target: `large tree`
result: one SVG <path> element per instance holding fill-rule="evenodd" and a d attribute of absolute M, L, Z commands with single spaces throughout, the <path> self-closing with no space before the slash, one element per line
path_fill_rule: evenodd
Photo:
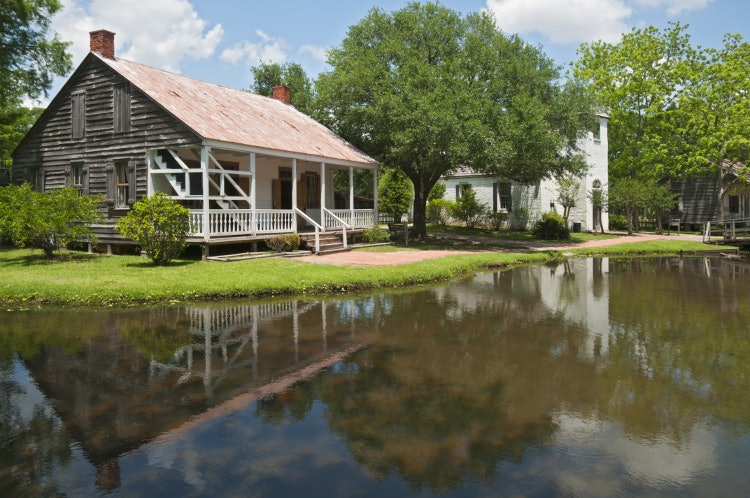
<path fill-rule="evenodd" d="M 746 166 L 750 153 L 750 44 L 737 35 L 726 35 L 722 49 L 704 49 L 697 68 L 695 81 L 683 92 L 682 105 L 686 118 L 684 137 L 685 151 L 682 162 L 685 173 L 693 175 L 712 175 L 716 178 L 719 221 L 723 221 L 723 202 L 725 195 L 740 184 L 748 183 L 748 170 Z"/>
<path fill-rule="evenodd" d="M 46 94 L 55 75 L 65 75 L 71 68 L 71 56 L 65 52 L 69 44 L 60 40 L 57 34 L 50 34 L 49 29 L 50 17 L 62 8 L 59 0 L 4 0 L 0 12 L 0 109 L 4 110 L 11 106 L 17 105 L 26 97 L 33 99 Z"/>
<path fill-rule="evenodd" d="M 289 87 L 291 104 L 299 111 L 309 115 L 312 111 L 313 89 L 313 84 L 299 63 L 288 63 L 282 64 L 261 62 L 258 66 L 252 67 L 253 79 L 252 91 L 261 95 L 272 96 L 272 90 L 274 86 L 285 85 Z"/>
<path fill-rule="evenodd" d="M 541 51 L 515 36 L 507 36 L 499 31 L 491 15 L 485 12 L 470 14 L 465 17 L 436 3 L 410 3 L 407 7 L 389 14 L 375 7 L 358 23 L 351 27 L 341 46 L 330 50 L 328 60 L 333 70 L 320 76 L 316 86 L 318 117 L 341 135 L 388 166 L 402 170 L 414 185 L 414 228 L 417 236 L 426 235 L 425 208 L 428 194 L 440 177 L 463 165 L 491 174 L 530 183 L 552 175 L 581 168 L 583 163 L 576 147 L 577 136 L 593 118 L 592 106 L 580 88 L 558 86 L 559 71 Z"/>
<path fill-rule="evenodd" d="M 616 178 L 634 178 L 659 176 L 678 168 L 676 159 L 679 154 L 681 121 L 675 112 L 681 93 L 689 83 L 696 54 L 691 47 L 685 25 L 674 23 L 667 29 L 662 31 L 656 28 L 634 29 L 615 44 L 598 41 L 582 45 L 578 50 L 579 58 L 574 67 L 574 76 L 589 85 L 599 104 L 605 107 L 610 116 L 609 153 L 610 176 Z"/>

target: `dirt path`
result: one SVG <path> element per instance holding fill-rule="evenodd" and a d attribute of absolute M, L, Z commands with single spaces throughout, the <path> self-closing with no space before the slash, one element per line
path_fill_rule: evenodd
<path fill-rule="evenodd" d="M 360 266 L 386 266 L 404 264 L 453 255 L 471 253 L 476 251 L 460 250 L 403 250 L 391 252 L 382 252 L 354 251 L 337 253 L 320 256 L 315 255 L 296 258 L 300 260 L 320 264 Z M 624 235 L 613 238 L 594 240 L 581 243 L 561 244 L 555 244 L 547 242 L 501 240 L 489 237 L 450 235 L 448 238 L 455 243 L 500 244 L 512 246 L 514 251 L 535 251 L 556 250 L 563 251 L 575 248 L 581 248 L 604 247 L 626 243 L 635 243 L 656 240 L 676 240 L 678 236 L 672 236 L 649 234 L 636 234 L 632 236 Z M 700 236 L 692 235 L 680 235 L 678 240 L 694 240 L 701 241 Z"/>

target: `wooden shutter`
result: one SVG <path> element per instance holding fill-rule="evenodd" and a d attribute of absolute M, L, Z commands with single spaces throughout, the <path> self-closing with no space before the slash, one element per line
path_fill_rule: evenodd
<path fill-rule="evenodd" d="M 85 137 L 85 122 L 86 110 L 85 93 L 82 92 L 71 94 L 71 116 L 72 138 L 75 139 L 80 139 Z"/>
<path fill-rule="evenodd" d="M 105 167 L 106 181 L 106 200 L 108 205 L 114 205 L 116 196 L 116 187 L 115 168 L 114 164 L 109 164 Z"/>
<path fill-rule="evenodd" d="M 129 174 L 128 183 L 128 205 L 131 205 L 135 203 L 137 192 L 136 164 L 136 161 L 129 161 L 128 166 L 128 176 Z"/>
<path fill-rule="evenodd" d="M 498 209 L 498 184 L 499 183 L 495 182 L 492 184 L 493 190 L 493 202 L 492 211 L 497 213 Z"/>
<path fill-rule="evenodd" d="M 122 84 L 114 87 L 113 98 L 113 125 L 115 133 L 121 133 L 130 131 L 131 88 L 129 84 Z"/>
<path fill-rule="evenodd" d="M 460 191 L 461 187 L 458 183 L 455 187 L 455 198 L 457 202 L 460 197 Z"/>
<path fill-rule="evenodd" d="M 280 209 L 281 203 L 281 181 L 277 179 L 272 179 L 272 209 Z"/>

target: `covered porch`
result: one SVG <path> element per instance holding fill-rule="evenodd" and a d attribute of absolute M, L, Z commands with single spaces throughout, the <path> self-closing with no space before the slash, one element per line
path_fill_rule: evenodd
<path fill-rule="evenodd" d="M 315 232 L 315 251 L 318 252 L 318 237 L 321 232 L 341 232 L 345 244 L 347 231 L 374 227 L 377 220 L 377 164 L 330 159 L 308 155 L 223 144 L 207 143 L 199 147 L 178 147 L 150 150 L 148 157 L 147 191 L 149 196 L 157 192 L 163 192 L 189 209 L 193 231 L 187 241 L 205 246 L 257 241 L 274 234 L 308 232 Z M 372 174 L 371 195 L 364 198 L 355 195 L 355 175 Z M 342 192 L 342 184 L 348 188 Z"/>

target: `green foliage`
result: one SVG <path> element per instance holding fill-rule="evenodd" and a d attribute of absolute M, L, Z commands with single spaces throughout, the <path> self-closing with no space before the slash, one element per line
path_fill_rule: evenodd
<path fill-rule="evenodd" d="M 350 28 L 340 47 L 331 49 L 327 59 L 333 70 L 322 74 L 317 83 L 316 116 L 342 136 L 383 163 L 401 169 L 414 185 L 414 231 L 417 236 L 424 236 L 428 195 L 441 176 L 463 165 L 509 179 L 531 183 L 553 174 L 580 168 L 582 164 L 576 142 L 579 130 L 587 129 L 594 112 L 586 93 L 577 85 L 557 86 L 560 75 L 553 61 L 518 37 L 503 35 L 488 12 L 470 14 L 465 17 L 437 3 L 410 3 L 402 9 L 391 13 L 373 7 L 365 18 Z"/>
<path fill-rule="evenodd" d="M 613 213 L 609 213 L 609 226 L 610 230 L 623 231 L 628 229 L 628 223 L 625 216 L 619 214 Z"/>
<path fill-rule="evenodd" d="M 400 171 L 395 169 L 387 169 L 379 179 L 378 196 L 379 209 L 380 211 L 393 217 L 396 221 L 400 221 L 402 215 L 407 213 L 413 198 L 413 191 L 411 183 L 407 177 Z"/>
<path fill-rule="evenodd" d="M 103 198 L 87 196 L 79 196 L 78 190 L 71 188 L 65 188 L 43 193 L 33 190 L 28 183 L 21 186 L 10 185 L 0 189 L 0 234 L 20 247 L 29 247 L 41 249 L 47 258 L 53 258 L 56 251 L 70 242 L 88 239 L 95 243 L 96 239 L 88 225 L 101 220 L 103 216 L 98 209 L 98 203 L 103 202 Z"/>
<path fill-rule="evenodd" d="M 450 220 L 451 214 L 455 208 L 455 202 L 442 198 L 437 198 L 428 202 L 427 207 L 427 219 L 433 224 L 441 226 L 446 226 Z"/>
<path fill-rule="evenodd" d="M 380 227 L 374 227 L 372 228 L 363 230 L 362 235 L 362 240 L 366 243 L 377 243 L 388 242 L 390 239 L 390 235 L 388 231 Z"/>
<path fill-rule="evenodd" d="M 557 213 L 551 212 L 547 212 L 542 215 L 541 219 L 536 222 L 533 232 L 534 238 L 545 240 L 551 240 L 570 239 L 570 233 L 565 218 Z"/>
<path fill-rule="evenodd" d="M 170 198 L 164 193 L 159 192 L 135 203 L 127 214 L 117 222 L 116 229 L 125 237 L 138 243 L 149 258 L 157 265 L 167 265 L 175 258 L 180 255 L 186 246 L 186 238 L 191 231 L 189 210 Z"/>
<path fill-rule="evenodd" d="M 571 209 L 576 206 L 578 195 L 581 185 L 579 178 L 573 175 L 570 174 L 557 177 L 557 186 L 558 200 L 563 208 L 563 217 L 567 223 Z"/>
<path fill-rule="evenodd" d="M 499 230 L 505 227 L 509 216 L 507 212 L 492 212 L 488 214 L 487 218 L 490 225 L 494 230 Z"/>
<path fill-rule="evenodd" d="M 299 249 L 301 242 L 300 236 L 296 233 L 289 233 L 287 234 L 283 234 L 272 236 L 265 240 L 266 245 L 271 249 L 277 253 L 286 252 L 292 252 Z"/>
<path fill-rule="evenodd" d="M 262 62 L 256 67 L 252 67 L 253 79 L 252 91 L 258 94 L 271 97 L 273 87 L 281 85 L 289 86 L 290 92 L 290 103 L 299 111 L 309 115 L 312 111 L 313 91 L 313 86 L 311 81 L 300 64 L 296 63 L 287 63 L 283 64 Z"/>
<path fill-rule="evenodd" d="M 443 182 L 438 182 L 433 186 L 428 195 L 428 203 L 434 200 L 439 199 L 443 199 L 447 190 L 447 185 Z"/>
<path fill-rule="evenodd" d="M 625 177 L 613 181 L 608 194 L 608 205 L 610 210 L 616 210 L 625 212 L 628 234 L 633 235 L 633 218 L 637 209 L 644 206 L 647 198 L 648 192 L 646 184 L 633 178 Z"/>
<path fill-rule="evenodd" d="M 472 228 L 483 219 L 487 212 L 487 207 L 478 203 L 474 190 L 468 189 L 462 194 L 453 205 L 451 214 L 453 218 L 463 221 L 468 228 Z"/>
<path fill-rule="evenodd" d="M 65 52 L 70 43 L 60 41 L 56 33 L 50 36 L 49 29 L 51 17 L 63 7 L 58 0 L 14 0 L 4 1 L 0 12 L 0 62 L 0 110 L 4 111 L 14 105 L 19 105 L 25 97 L 36 99 L 49 88 L 55 75 L 64 76 L 71 68 L 71 56 Z"/>
<path fill-rule="evenodd" d="M 4 171 L 10 172 L 11 158 L 11 154 L 29 130 L 41 113 L 43 109 L 39 108 L 30 109 L 20 105 L 10 105 L 5 108 L 0 108 L 0 171 Z"/>

